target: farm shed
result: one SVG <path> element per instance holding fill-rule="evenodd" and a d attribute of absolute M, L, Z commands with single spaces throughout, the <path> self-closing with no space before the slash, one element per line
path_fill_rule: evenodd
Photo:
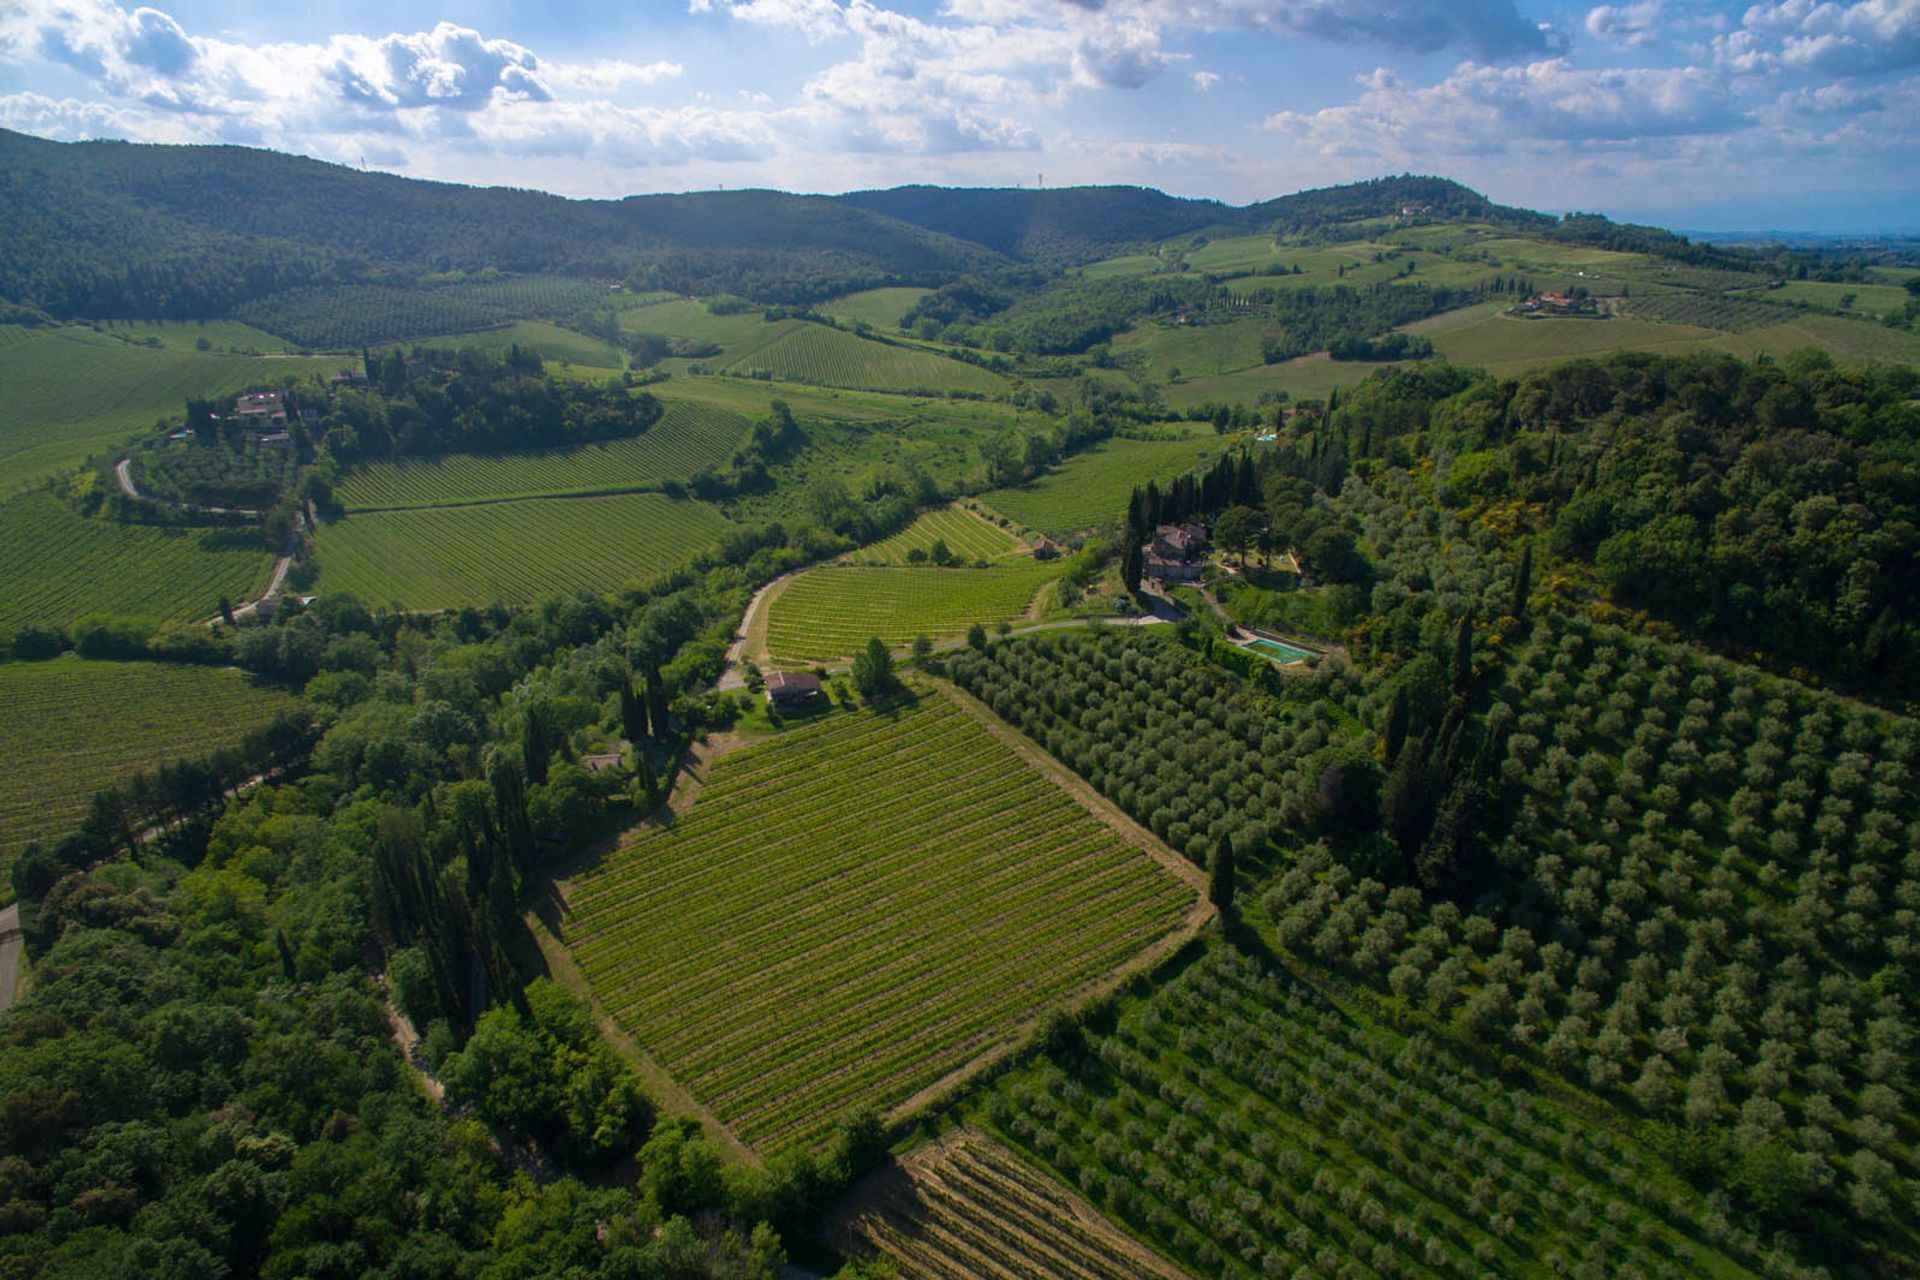
<path fill-rule="evenodd" d="M 774 672 L 767 675 L 765 682 L 766 693 L 769 703 L 776 708 L 798 706 L 820 695 L 822 687 L 820 678 L 809 673 Z"/>

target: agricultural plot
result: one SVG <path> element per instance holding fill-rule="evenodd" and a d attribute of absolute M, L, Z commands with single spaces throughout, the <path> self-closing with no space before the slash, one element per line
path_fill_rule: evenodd
<path fill-rule="evenodd" d="M 167 760 L 203 756 L 217 747 L 237 744 L 248 732 L 297 705 L 286 692 L 257 684 L 236 670 L 142 662 L 91 661 L 69 656 L 46 662 L 0 664 L 0 753 L 8 762 L 0 777 L 0 860 L 7 860 L 29 841 L 56 839 L 73 828 L 85 813 L 93 793 Z"/>
<path fill-rule="evenodd" d="M 1793 310 L 1759 298 L 1740 295 L 1667 293 L 1635 298 L 1624 305 L 1627 312 L 1638 319 L 1734 332 L 1755 329 L 1788 322 L 1795 318 Z"/>
<path fill-rule="evenodd" d="M 745 354 L 762 346 L 805 323 L 791 320 L 768 324 L 760 311 L 752 310 L 729 314 L 714 314 L 705 303 L 689 299 L 679 299 L 630 308 L 619 315 L 619 324 L 624 331 L 649 333 L 719 346 L 725 358 Z"/>
<path fill-rule="evenodd" d="M 82 326 L 10 331 L 16 336 L 0 347 L 0 494 L 19 491 L 168 417 L 179 418 L 186 397 L 231 395 L 252 386 L 276 385 L 284 379 L 330 374 L 342 367 L 341 357 L 240 356 L 195 350 L 190 340 L 183 349 L 167 340 L 157 349 L 121 340 Z"/>
<path fill-rule="evenodd" d="M 170 320 L 148 321 L 105 320 L 97 322 L 96 328 L 109 334 L 139 343 L 156 343 L 169 351 L 198 351 L 203 339 L 211 350 L 243 354 L 292 354 L 296 349 L 285 340 L 242 323 L 226 320 Z"/>
<path fill-rule="evenodd" d="M 266 582 L 274 555 L 259 532 L 252 529 L 165 528 L 86 518 L 51 494 L 36 491 L 0 504 L 0 629 L 36 624 L 67 626 L 86 615 L 105 614 L 145 617 L 157 621 L 202 619 L 213 616 L 223 595 L 236 602 L 248 598 Z"/>
<path fill-rule="evenodd" d="M 733 412 L 689 403 L 672 404 L 660 420 L 641 436 L 568 449 L 497 455 L 458 454 L 368 465 L 356 471 L 337 491 L 337 498 L 351 510 L 454 505 L 510 497 L 543 497 L 626 491 L 663 484 L 727 462 L 749 427 L 747 419 Z"/>
<path fill-rule="evenodd" d="M 631 580 L 645 581 L 673 569 L 694 551 L 714 544 L 732 525 L 707 505 L 650 493 L 598 497 L 524 500 L 363 513 L 321 526 L 315 539 L 322 592 L 352 592 L 368 602 L 425 610 L 495 602 L 517 604 L 575 589 L 612 590 Z"/>
<path fill-rule="evenodd" d="M 468 348 L 498 353 L 515 346 L 538 353 L 550 367 L 560 365 L 574 365 L 596 370 L 621 370 L 625 365 L 625 358 L 619 350 L 602 340 L 544 321 L 522 320 L 513 323 L 476 331 L 434 336 L 423 344 L 434 347 Z"/>
<path fill-rule="evenodd" d="M 1032 481 L 982 494 L 982 503 L 1028 527 L 1054 537 L 1118 523 L 1132 489 L 1152 479 L 1163 482 L 1216 458 L 1227 445 L 1217 436 L 1204 436 L 1170 441 L 1112 438 L 1073 456 Z"/>
<path fill-rule="evenodd" d="M 924 513 L 899 534 L 851 553 L 849 558 L 858 563 L 898 565 L 907 564 L 910 551 L 930 552 L 936 542 L 943 542 L 952 554 L 966 561 L 981 559 L 991 560 L 1024 550 L 1024 544 L 1011 534 L 963 507 L 949 506 Z"/>
<path fill-rule="evenodd" d="M 1190 378 L 1163 388 L 1168 403 L 1181 410 L 1216 403 L 1256 403 L 1263 393 L 1283 392 L 1295 400 L 1323 400 L 1335 389 L 1354 386 L 1379 369 L 1395 367 L 1400 361 L 1334 361 L 1326 353 L 1317 353 L 1270 365 L 1262 365 L 1218 376 Z"/>
<path fill-rule="evenodd" d="M 978 1130 L 964 1127 L 912 1152 L 856 1190 L 849 1218 L 832 1233 L 836 1244 L 886 1257 L 903 1280 L 948 1280 L 959 1275 L 994 1280 L 1181 1280 L 1183 1273 L 1113 1226 L 1086 1202 Z"/>
<path fill-rule="evenodd" d="M 775 663 L 827 662 L 852 656 L 875 635 L 891 647 L 904 646 L 921 634 L 936 638 L 960 634 L 975 622 L 987 627 L 1020 618 L 1027 612 L 1040 588 L 1059 574 L 1059 564 L 1027 560 L 982 569 L 848 565 L 823 566 L 796 576 L 768 601 L 768 657 Z"/>
<path fill-rule="evenodd" d="M 1855 311 L 1875 317 L 1901 315 L 1912 296 L 1900 285 L 1881 283 L 1834 283 L 1811 281 L 1793 281 L 1771 287 L 1752 290 L 1748 296 L 1758 299 L 1786 303 L 1804 303 L 1819 307 Z"/>
<path fill-rule="evenodd" d="M 1218 375 L 1259 365 L 1262 361 L 1262 344 L 1266 339 L 1278 336 L 1279 327 L 1263 318 L 1251 318 L 1219 324 L 1168 326 L 1143 322 L 1115 339 L 1112 345 L 1117 354 L 1141 353 L 1147 359 L 1147 376 L 1164 383 L 1172 379 L 1176 372 L 1186 377 Z"/>
<path fill-rule="evenodd" d="M 1303 981 L 1266 970 L 1253 958 L 1216 946 L 1204 959 L 1130 1009 L 1079 1064 L 1041 1063 L 1007 1078 L 979 1109 L 986 1123 L 1195 1274 L 1236 1280 L 1291 1275 L 1741 1277 L 1759 1274 L 1712 1242 L 1730 1236 L 1724 1214 L 1639 1147 L 1536 1094 L 1519 1090 L 1424 1038 L 1410 1040 L 1354 1018 Z"/>
<path fill-rule="evenodd" d="M 606 299 L 606 290 L 589 281 L 565 277 L 534 275 L 456 281 L 416 288 L 364 285 L 315 286 L 284 291 L 240 306 L 236 314 L 241 320 L 309 348 L 344 349 L 383 343 L 414 341 L 501 325 L 529 316 L 564 316 Z"/>
<path fill-rule="evenodd" d="M 891 287 L 865 290 L 840 297 L 820 305 L 818 310 L 826 314 L 864 323 L 883 331 L 898 331 L 903 316 L 932 291 L 924 288 L 906 287 Z"/>
<path fill-rule="evenodd" d="M 1019 1034 L 1021 1025 L 1173 931 L 1195 903 L 1195 890 L 1085 809 L 954 702 L 928 691 L 912 706 L 887 714 L 847 713 L 718 758 L 693 804 L 670 825 L 642 827 L 571 887 L 564 934 L 595 994 L 621 1025 L 744 1141 L 765 1153 L 816 1146 L 844 1114 L 861 1107 L 891 1108 Z"/>
<path fill-rule="evenodd" d="M 779 335 L 775 340 L 732 358 L 725 367 L 734 373 L 764 373 L 777 379 L 879 391 L 943 393 L 951 389 L 990 395 L 1006 390 L 1006 379 L 991 371 L 927 351 L 879 343 L 820 324 L 804 324 Z"/>

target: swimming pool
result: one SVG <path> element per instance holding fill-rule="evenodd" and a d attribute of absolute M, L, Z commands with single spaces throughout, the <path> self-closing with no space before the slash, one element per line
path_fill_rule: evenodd
<path fill-rule="evenodd" d="M 1279 665 L 1288 665 L 1302 660 L 1313 655 L 1308 651 L 1264 638 L 1254 638 L 1246 643 L 1245 647 L 1258 651 Z"/>

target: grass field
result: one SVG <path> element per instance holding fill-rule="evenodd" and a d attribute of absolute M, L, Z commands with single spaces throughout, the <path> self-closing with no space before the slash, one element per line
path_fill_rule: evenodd
<path fill-rule="evenodd" d="M 913 1151 L 856 1189 L 850 1217 L 832 1230 L 833 1241 L 887 1258 L 903 1280 L 947 1280 L 959 1276 L 998 1280 L 1181 1280 L 1183 1273 L 1117 1229 L 1084 1200 L 977 1129 L 961 1128 Z"/>
<path fill-rule="evenodd" d="M 1364 380 L 1376 369 L 1393 367 L 1398 361 L 1334 361 L 1322 352 L 1214 377 L 1190 378 L 1165 388 L 1166 400 L 1176 408 L 1187 409 L 1211 403 L 1256 403 L 1263 392 L 1283 392 L 1295 400 L 1323 400 L 1336 388 L 1350 387 Z"/>
<path fill-rule="evenodd" d="M 728 361 L 724 367 L 735 373 L 763 371 L 776 378 L 833 386 L 884 391 L 934 391 L 961 390 L 993 395 L 1006 389 L 1006 379 L 991 371 L 925 351 L 883 344 L 819 324 L 806 324 L 786 331 L 764 345 L 758 345 Z"/>
<path fill-rule="evenodd" d="M 768 656 L 776 663 L 813 663 L 851 657 L 875 635 L 892 647 L 905 646 L 921 633 L 936 639 L 959 634 L 976 622 L 989 627 L 1024 616 L 1040 588 L 1060 572 L 1059 564 L 1024 560 L 984 569 L 842 565 L 823 566 L 795 576 L 768 604 Z"/>
<path fill-rule="evenodd" d="M 545 321 L 521 320 L 506 325 L 469 332 L 448 334 L 420 340 L 419 345 L 440 348 L 470 348 L 492 352 L 504 351 L 513 345 L 537 352 L 550 367 L 549 372 L 561 372 L 555 366 L 567 364 L 596 369 L 619 370 L 625 367 L 625 358 L 618 349 L 599 339 Z"/>
<path fill-rule="evenodd" d="M 820 305 L 817 309 L 822 313 L 866 323 L 876 329 L 888 332 L 898 331 L 902 316 L 932 291 L 926 288 L 904 287 L 890 287 L 866 290 L 842 296 Z"/>
<path fill-rule="evenodd" d="M 646 581 L 677 566 L 692 552 L 713 544 L 731 525 L 706 504 L 641 493 L 602 497 L 518 500 L 461 506 L 363 513 L 321 526 L 316 537 L 320 592 L 352 592 L 369 603 L 428 609 L 497 602 L 515 604 L 574 589 L 612 590 L 631 580 Z"/>
<path fill-rule="evenodd" d="M 157 528 L 82 517 L 62 500 L 37 491 L 0 503 L 0 630 L 29 623 L 65 626 L 89 614 L 118 614 L 164 620 L 198 620 L 214 615 L 222 594 L 237 603 L 265 584 L 273 557 L 258 531 L 249 529 Z"/>
<path fill-rule="evenodd" d="M 199 341 L 205 339 L 213 351 L 247 354 L 296 353 L 298 349 L 286 340 L 238 321 L 222 320 L 140 321 L 98 321 L 98 327 L 110 334 L 141 342 L 154 341 L 171 351 L 197 351 Z"/>
<path fill-rule="evenodd" d="M 1218 437 L 1209 436 L 1173 441 L 1143 441 L 1114 437 L 1071 457 L 1031 482 L 982 494 L 982 503 L 1030 528 L 1055 537 L 1119 522 L 1132 489 L 1151 480 L 1165 481 L 1219 455 L 1228 445 Z"/>
<path fill-rule="evenodd" d="M 1815 306 L 1840 309 L 1845 298 L 1852 297 L 1852 310 L 1872 316 L 1899 315 L 1912 296 L 1900 285 L 1875 283 L 1864 284 L 1793 281 L 1774 287 L 1752 290 L 1740 295 L 1764 301 L 1808 303 Z"/>
<path fill-rule="evenodd" d="M 33 330 L 9 329 L 8 339 L 0 342 L 0 489 L 0 496 L 15 492 L 96 452 L 105 450 L 164 417 L 178 417 L 188 396 L 215 397 L 312 373 L 329 374 L 343 366 L 343 357 L 240 356 L 194 351 L 191 343 L 154 350 L 78 326 Z"/>
<path fill-rule="evenodd" d="M 1153 323 L 1142 323 L 1116 338 L 1112 345 L 1116 354 L 1143 353 L 1148 360 L 1146 375 L 1165 384 L 1177 369 L 1186 378 L 1214 376 L 1261 364 L 1263 340 L 1278 335 L 1280 327 L 1263 318 L 1249 318 L 1228 323 L 1169 327 Z"/>
<path fill-rule="evenodd" d="M 8 763 L 0 778 L 0 867 L 28 841 L 57 839 L 72 829 L 84 814 L 94 792 L 166 760 L 202 756 L 219 746 L 235 744 L 249 731 L 296 704 L 286 692 L 254 683 L 237 670 L 143 662 L 89 661 L 71 655 L 50 661 L 0 663 L 0 754 Z"/>
<path fill-rule="evenodd" d="M 633 1037 L 744 1141 L 766 1153 L 815 1145 L 855 1107 L 892 1108 L 1016 1033 L 1017 1027 L 1176 928 L 1195 892 L 1078 803 L 953 702 L 929 690 L 911 707 L 887 714 L 846 712 L 717 759 L 692 805 L 670 825 L 641 828 L 571 886 L 564 936 L 598 999 Z"/>
<path fill-rule="evenodd" d="M 730 411 L 683 403 L 670 406 L 661 420 L 641 436 L 569 449 L 498 455 L 458 454 L 365 466 L 350 477 L 336 494 L 349 509 L 450 505 L 497 498 L 555 496 L 633 489 L 688 477 L 704 468 L 725 464 L 750 427 L 746 418 Z"/>
<path fill-rule="evenodd" d="M 723 359 L 743 354 L 766 344 L 779 336 L 802 326 L 804 322 L 791 320 L 768 324 L 759 310 L 750 310 L 734 314 L 717 315 L 711 312 L 705 303 L 689 299 L 677 299 L 628 309 L 619 315 L 620 326 L 626 330 L 716 344 L 724 350 Z"/>
<path fill-rule="evenodd" d="M 1023 550 L 1025 545 L 1013 535 L 962 507 L 949 506 L 923 513 L 906 529 L 892 537 L 853 552 L 848 558 L 858 563 L 896 565 L 906 564 L 907 553 L 912 550 L 929 551 L 936 541 L 944 541 L 949 551 L 965 560 L 992 559 Z"/>

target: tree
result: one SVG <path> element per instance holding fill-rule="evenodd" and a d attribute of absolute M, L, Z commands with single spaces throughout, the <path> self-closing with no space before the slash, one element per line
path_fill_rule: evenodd
<path fill-rule="evenodd" d="M 1251 546 L 1259 530 L 1259 518 L 1257 513 L 1247 506 L 1237 504 L 1228 507 L 1217 517 L 1212 533 L 1214 540 L 1244 563 L 1247 549 Z"/>
<path fill-rule="evenodd" d="M 631 742 L 638 743 L 647 736 L 647 711 L 645 702 L 637 695 L 630 675 L 623 677 L 619 693 L 621 719 L 624 736 Z"/>
<path fill-rule="evenodd" d="M 862 696 L 870 699 L 885 693 L 894 683 L 893 661 L 890 651 L 878 636 L 870 638 L 865 648 L 855 659 L 852 669 L 853 683 Z"/>
<path fill-rule="evenodd" d="M 1532 542 L 1523 543 L 1520 561 L 1516 573 L 1510 614 L 1516 619 L 1523 619 L 1527 616 L 1528 602 L 1530 597 L 1533 562 Z"/>
<path fill-rule="evenodd" d="M 1473 629 L 1473 617 L 1470 611 L 1458 621 L 1455 632 L 1451 673 L 1451 691 L 1457 696 L 1465 696 L 1469 691 L 1472 683 Z"/>
<path fill-rule="evenodd" d="M 1235 857 L 1230 842 L 1223 839 L 1215 844 L 1209 865 L 1208 898 L 1224 919 L 1231 919 L 1233 908 L 1236 874 Z"/>
<path fill-rule="evenodd" d="M 223 621 L 230 626 L 235 623 L 235 617 L 233 607 L 229 598 L 222 594 L 218 601 L 218 611 Z"/>
<path fill-rule="evenodd" d="M 981 623 L 975 622 L 969 626 L 966 636 L 966 642 L 969 647 L 977 651 L 985 651 L 988 644 L 987 634 Z"/>
<path fill-rule="evenodd" d="M 1135 537 L 1129 536 L 1122 553 L 1121 578 L 1124 589 L 1131 594 L 1139 594 L 1144 568 L 1144 554 L 1139 540 Z"/>
<path fill-rule="evenodd" d="M 912 644 L 912 654 L 917 661 L 923 661 L 932 653 L 933 643 L 928 635 L 923 633 L 916 636 Z"/>

